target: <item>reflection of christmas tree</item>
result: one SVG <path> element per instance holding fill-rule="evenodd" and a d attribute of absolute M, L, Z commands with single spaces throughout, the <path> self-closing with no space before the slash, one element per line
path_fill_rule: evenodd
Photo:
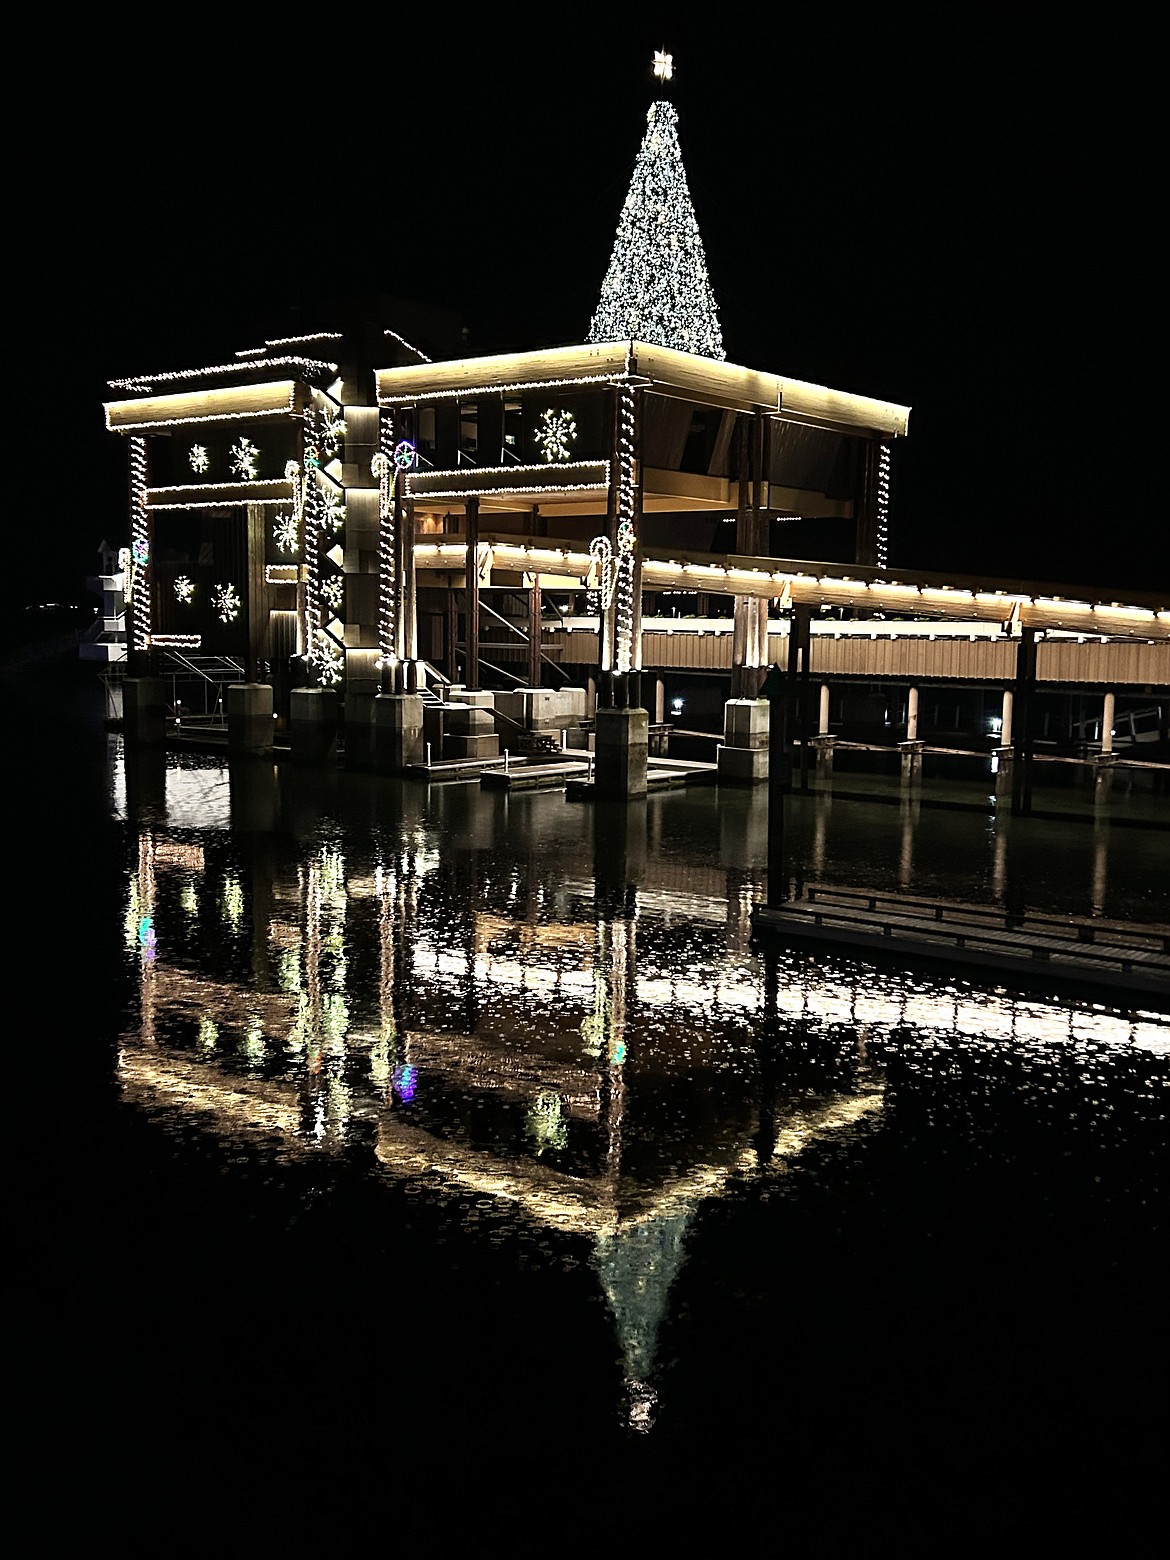
<path fill-rule="evenodd" d="M 649 109 L 648 123 L 619 220 L 614 248 L 587 339 L 591 342 L 635 339 L 717 359 L 725 358 L 717 312 L 679 147 L 676 110 L 668 101 L 658 100 Z"/>

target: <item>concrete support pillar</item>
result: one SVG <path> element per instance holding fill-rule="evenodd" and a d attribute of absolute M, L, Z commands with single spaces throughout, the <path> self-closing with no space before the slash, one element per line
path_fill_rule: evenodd
<path fill-rule="evenodd" d="M 815 756 L 815 772 L 819 784 L 830 785 L 832 780 L 834 750 L 839 738 L 828 734 L 819 734 L 811 740 Z"/>
<path fill-rule="evenodd" d="M 290 710 L 289 723 L 291 755 L 295 764 L 318 766 L 336 760 L 340 709 L 340 697 L 337 692 L 317 687 L 293 689 L 290 695 Z"/>
<path fill-rule="evenodd" d="M 903 788 L 915 788 L 921 783 L 922 773 L 922 755 L 925 743 L 917 740 L 908 740 L 899 743 L 898 747 L 901 755 L 901 784 Z"/>
<path fill-rule="evenodd" d="M 1013 786 L 1013 764 L 1014 748 L 1010 744 L 999 746 L 993 749 L 994 767 L 994 793 L 997 798 L 1002 796 L 1011 798 Z"/>
<path fill-rule="evenodd" d="M 1117 755 L 1112 752 L 1103 752 L 1095 756 L 1094 797 L 1094 806 L 1101 806 L 1108 802 L 1112 788 Z"/>
<path fill-rule="evenodd" d="M 767 782 L 769 770 L 770 701 L 765 698 L 749 699 L 731 699 L 725 704 L 724 741 L 717 749 L 717 775 L 720 783 L 751 785 Z"/>
<path fill-rule="evenodd" d="M 664 679 L 660 676 L 655 678 L 654 691 L 654 724 L 662 724 L 665 720 L 665 686 Z"/>
<path fill-rule="evenodd" d="M 1115 695 L 1113 691 L 1108 691 L 1104 694 L 1101 730 L 1101 756 L 1112 754 L 1113 750 L 1113 732 L 1115 717 Z"/>
<path fill-rule="evenodd" d="M 374 701 L 374 766 L 380 773 L 399 774 L 412 765 L 421 763 L 423 759 L 423 700 L 418 694 L 378 694 Z"/>
<path fill-rule="evenodd" d="M 347 691 L 344 702 L 344 761 L 346 769 L 369 770 L 374 766 L 374 702 L 377 695 L 376 685 L 365 688 L 351 689 Z"/>
<path fill-rule="evenodd" d="M 1006 687 L 1003 691 L 1000 739 L 1000 746 L 1010 749 L 1012 744 L 1012 730 L 1014 695 L 1012 689 Z"/>
<path fill-rule="evenodd" d="M 911 686 L 908 691 L 906 735 L 906 739 L 908 743 L 917 741 L 918 732 L 919 691 L 917 686 Z"/>
<path fill-rule="evenodd" d="M 229 684 L 227 691 L 228 750 L 230 757 L 272 758 L 274 727 L 273 690 L 268 683 Z"/>
<path fill-rule="evenodd" d="M 595 718 L 595 751 L 594 782 L 597 796 L 626 799 L 644 796 L 647 790 L 648 738 L 649 716 L 645 709 L 601 707 L 597 710 Z"/>
<path fill-rule="evenodd" d="M 822 684 L 820 688 L 818 726 L 818 735 L 823 736 L 827 735 L 829 731 L 830 697 L 830 690 L 828 684 Z"/>
<path fill-rule="evenodd" d="M 164 679 L 151 676 L 125 678 L 122 687 L 122 714 L 124 735 L 128 744 L 139 746 L 160 746 L 165 742 L 167 713 Z"/>

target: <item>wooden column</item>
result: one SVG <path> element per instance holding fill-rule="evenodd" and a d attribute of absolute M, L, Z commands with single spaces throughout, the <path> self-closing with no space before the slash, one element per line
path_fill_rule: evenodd
<path fill-rule="evenodd" d="M 456 592 L 449 579 L 447 590 L 446 617 L 446 667 L 448 680 L 453 683 L 458 681 L 458 616 Z"/>
<path fill-rule="evenodd" d="M 471 690 L 478 689 L 480 672 L 479 657 L 479 581 L 477 556 L 479 536 L 479 511 L 478 498 L 470 497 L 466 501 L 467 539 L 465 573 L 466 614 L 467 620 L 465 684 Z"/>
<path fill-rule="evenodd" d="M 1033 753 L 1034 697 L 1036 673 L 1036 641 L 1034 628 L 1023 626 L 1017 650 L 1017 670 L 1013 703 L 1013 734 L 1012 797 L 1011 810 L 1013 815 L 1028 815 L 1032 809 L 1032 765 Z"/>
<path fill-rule="evenodd" d="M 529 595 L 529 621 L 528 672 L 529 686 L 535 688 L 541 686 L 541 631 L 542 591 L 539 573 L 533 572 Z"/>
<path fill-rule="evenodd" d="M 751 461 L 747 422 L 745 417 L 737 416 L 735 430 L 735 467 L 738 493 L 735 532 L 735 553 L 750 554 L 754 537 L 754 515 L 751 503 L 750 465 Z M 736 596 L 733 601 L 733 632 L 730 694 L 733 700 L 749 696 L 745 666 L 749 642 L 748 615 L 754 604 L 748 597 Z"/>
<path fill-rule="evenodd" d="M 265 507 L 255 503 L 246 505 L 246 594 L 245 605 L 247 642 L 245 680 L 252 683 L 262 681 L 261 667 L 267 640 L 268 616 L 268 588 L 265 582 L 265 550 L 266 544 Z"/>
<path fill-rule="evenodd" d="M 864 447 L 863 466 L 856 505 L 855 562 L 869 567 L 877 564 L 878 477 L 881 450 L 877 440 L 867 440 Z"/>

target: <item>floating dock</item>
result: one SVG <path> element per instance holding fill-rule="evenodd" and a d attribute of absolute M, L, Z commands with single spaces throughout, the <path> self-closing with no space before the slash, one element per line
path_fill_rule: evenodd
<path fill-rule="evenodd" d="M 1007 977 L 1023 977 L 1028 984 L 1092 986 L 1117 997 L 1124 994 L 1144 1004 L 1170 1009 L 1170 926 L 1159 923 L 1133 923 L 1094 918 L 1010 912 L 1002 906 L 981 905 L 822 884 L 804 885 L 801 896 L 772 906 L 757 905 L 751 916 L 754 930 L 796 946 L 830 947 L 853 954 L 914 963 L 942 964 L 957 974 L 969 968 L 997 971 Z"/>

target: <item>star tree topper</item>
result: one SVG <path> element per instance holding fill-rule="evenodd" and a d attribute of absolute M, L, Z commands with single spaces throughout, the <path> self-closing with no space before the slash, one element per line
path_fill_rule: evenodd
<path fill-rule="evenodd" d="M 673 75 L 673 68 L 672 55 L 661 50 L 655 51 L 653 63 L 653 72 L 655 77 L 665 82 L 671 80 Z"/>

